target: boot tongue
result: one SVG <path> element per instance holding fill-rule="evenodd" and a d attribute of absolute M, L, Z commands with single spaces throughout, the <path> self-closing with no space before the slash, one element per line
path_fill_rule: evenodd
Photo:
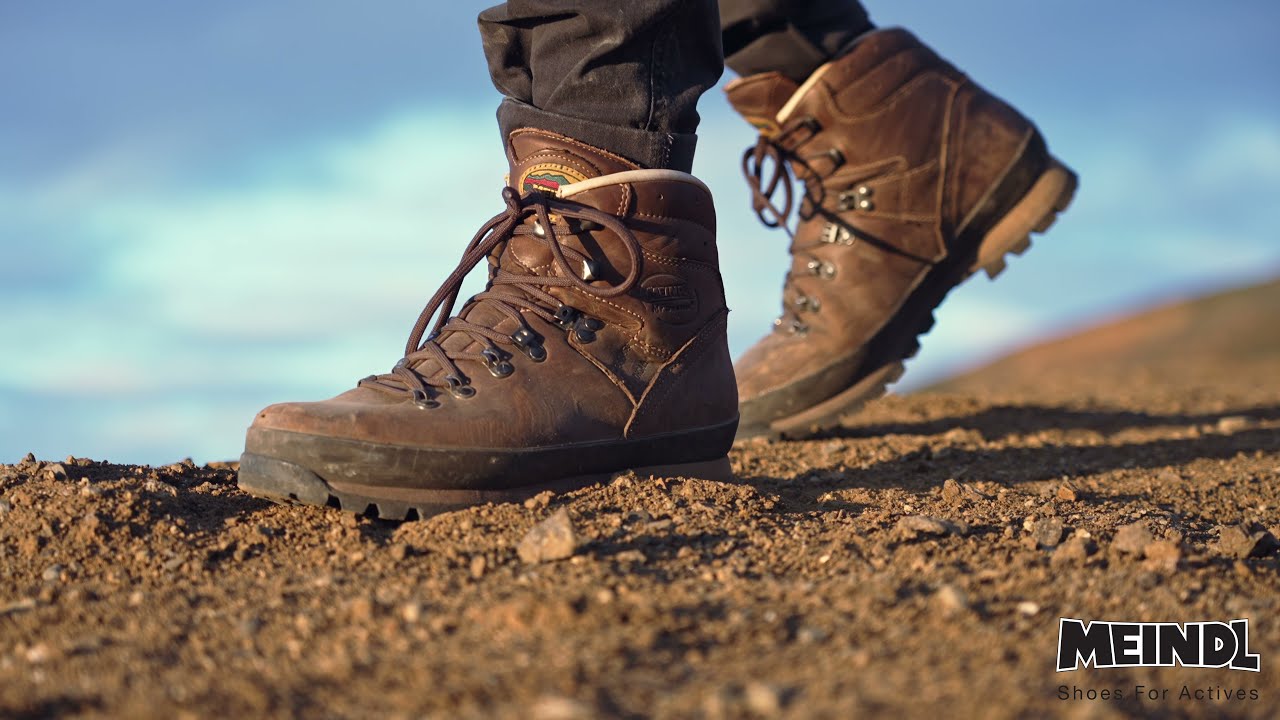
<path fill-rule="evenodd" d="M 726 85 L 725 90 L 728 99 L 733 108 L 764 135 L 769 136 L 777 132 L 779 128 L 777 116 L 780 111 L 798 90 L 799 86 L 796 82 L 776 72 L 769 72 L 737 79 Z"/>
<path fill-rule="evenodd" d="M 543 192 L 554 194 L 559 187 L 603 175 L 635 169 L 639 166 L 621 157 L 570 138 L 545 131 L 530 129 L 520 129 L 511 133 L 508 146 L 510 163 L 509 184 L 520 193 Z"/>

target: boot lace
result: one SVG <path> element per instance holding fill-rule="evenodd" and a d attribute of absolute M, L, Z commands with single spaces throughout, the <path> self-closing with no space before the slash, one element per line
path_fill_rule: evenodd
<path fill-rule="evenodd" d="M 822 200 L 826 197 L 822 177 L 810 163 L 818 158 L 827 158 L 837 167 L 844 162 L 839 152 L 833 149 L 812 157 L 801 156 L 795 150 L 817 134 L 820 129 L 815 118 L 805 117 L 775 134 L 760 134 L 756 144 L 745 151 L 742 157 L 742 171 L 750 190 L 752 207 L 762 223 L 771 229 L 783 228 L 792 242 L 790 254 L 805 256 L 806 274 L 828 279 L 835 277 L 835 267 L 809 252 L 831 241 L 824 236 L 819 242 L 799 246 L 795 244 L 795 233 L 788 223 L 795 204 L 796 174 L 804 179 L 804 190 L 798 214 L 802 221 L 822 211 Z M 798 291 L 795 284 L 796 272 L 789 269 L 784 282 L 782 315 L 774 321 L 774 330 L 803 335 L 810 328 L 801 315 L 805 312 L 817 312 L 821 306 L 819 299 Z M 781 192 L 781 203 L 775 203 L 773 197 Z M 799 167 L 802 172 L 793 174 L 792 167 Z"/>
<path fill-rule="evenodd" d="M 460 399 L 476 394 L 458 361 L 481 363 L 494 377 L 507 377 L 514 372 L 513 358 L 516 351 L 539 363 L 547 358 L 543 337 L 528 324 L 522 310 L 574 333 L 580 342 L 590 342 L 605 323 L 563 303 L 544 288 L 570 287 L 603 300 L 631 291 L 641 274 L 642 252 L 637 238 L 619 218 L 603 211 L 534 191 L 522 196 L 509 186 L 501 192 L 507 209 L 487 221 L 472 238 L 455 268 L 425 306 L 407 339 L 404 357 L 396 363 L 390 373 L 365 377 L 357 385 L 396 395 L 409 395 L 421 408 L 437 407 L 443 390 Z M 560 236 L 601 229 L 608 230 L 619 238 L 631 264 L 626 277 L 616 285 L 600 284 L 596 278 L 596 263 L 588 256 L 562 243 Z M 502 268 L 493 251 L 516 236 L 532 238 L 550 249 L 556 270 L 554 275 L 517 274 Z M 469 299 L 457 316 L 451 316 L 465 276 L 486 257 L 491 265 L 488 286 Z M 491 308 L 517 323 L 518 328 L 510 334 L 467 320 L 481 304 Z M 482 346 L 479 351 L 446 350 L 441 343 L 453 333 L 463 333 Z M 435 318 L 430 335 L 425 331 Z"/>

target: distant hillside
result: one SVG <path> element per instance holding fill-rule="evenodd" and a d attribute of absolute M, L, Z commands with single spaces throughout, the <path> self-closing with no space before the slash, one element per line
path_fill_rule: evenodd
<path fill-rule="evenodd" d="M 1280 278 L 1263 284 L 1175 303 L 1021 350 L 985 366 L 928 387 L 923 392 L 974 393 L 1034 392 L 1039 386 L 1072 387 L 1085 392 L 1102 387 L 1115 388 L 1115 382 L 1130 378 L 1193 386 L 1230 386 L 1259 383 L 1280 387 Z"/>

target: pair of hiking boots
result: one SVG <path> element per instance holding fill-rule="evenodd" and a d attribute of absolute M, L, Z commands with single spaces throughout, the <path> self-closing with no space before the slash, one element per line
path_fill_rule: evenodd
<path fill-rule="evenodd" d="M 725 87 L 731 105 L 761 132 L 742 160 L 755 209 L 765 224 L 792 232 L 791 265 L 783 289 L 783 312 L 772 330 L 733 365 L 727 346 L 725 293 L 718 265 L 714 205 L 707 187 L 686 172 L 646 169 L 603 149 L 537 129 L 517 130 L 508 139 L 509 183 L 502 193 L 505 209 L 481 227 L 410 333 L 404 356 L 389 373 L 366 377 L 352 390 L 322 402 L 276 404 L 260 412 L 249 429 L 239 477 L 241 488 L 276 500 L 334 506 L 391 519 L 407 519 L 474 504 L 517 500 L 547 489 L 571 490 L 628 469 L 644 475 L 728 478 L 728 452 L 736 437 L 802 438 L 832 427 L 899 377 L 947 292 L 981 268 L 993 277 L 1064 209 L 1075 191 L 1076 176 L 1050 155 L 1036 128 L 1015 110 L 971 81 L 904 30 L 871 33 L 800 85 L 774 72 L 742 78 Z M 463 277 L 481 261 L 489 265 L 487 287 L 456 309 Z"/>

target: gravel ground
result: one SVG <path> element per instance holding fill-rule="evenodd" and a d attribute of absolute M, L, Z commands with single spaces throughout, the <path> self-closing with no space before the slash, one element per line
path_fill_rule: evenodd
<path fill-rule="evenodd" d="M 486 506 L 401 525 L 361 519 L 329 509 L 274 506 L 236 490 L 234 464 L 139 467 L 73 458 L 0 467 L 0 717 L 91 716 L 166 717 L 514 717 L 543 719 L 609 717 L 969 717 L 1280 716 L 1280 381 L 1279 364 L 1262 358 L 1241 368 L 1193 362 L 1180 373 L 1063 374 L 1015 394 L 988 391 L 885 398 L 831 436 L 804 442 L 749 442 L 734 449 L 735 483 L 620 476 L 608 484 L 515 505 Z M 1059 617 L 1105 620 L 1196 621 L 1248 618 L 1261 673 L 1172 667 L 1054 672 Z M 1121 692 L 1121 699 L 1075 699 L 1076 693 Z M 1136 685 L 1169 695 L 1134 697 Z"/>

